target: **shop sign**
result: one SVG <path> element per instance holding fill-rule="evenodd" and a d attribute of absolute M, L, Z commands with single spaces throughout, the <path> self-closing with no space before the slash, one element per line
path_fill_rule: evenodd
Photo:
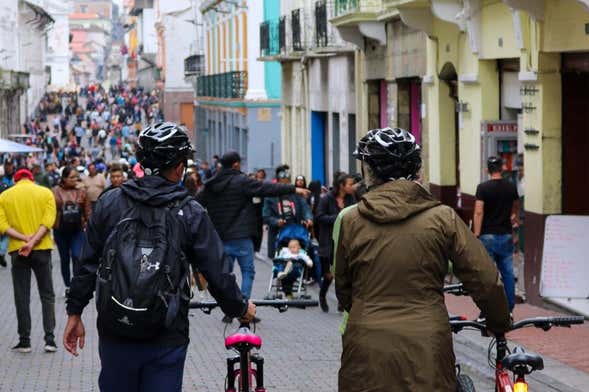
<path fill-rule="evenodd" d="M 510 123 L 502 122 L 487 122 L 486 132 L 517 132 L 518 128 L 517 122 Z"/>

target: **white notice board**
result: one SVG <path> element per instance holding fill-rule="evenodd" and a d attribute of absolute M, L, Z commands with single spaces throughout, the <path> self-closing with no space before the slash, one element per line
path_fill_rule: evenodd
<path fill-rule="evenodd" d="M 555 215 L 547 217 L 545 228 L 541 278 L 540 294 L 544 297 L 589 298 L 589 216 L 577 216 Z"/>

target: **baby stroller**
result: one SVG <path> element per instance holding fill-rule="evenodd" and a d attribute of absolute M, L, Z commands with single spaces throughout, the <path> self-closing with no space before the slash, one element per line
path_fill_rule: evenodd
<path fill-rule="evenodd" d="M 309 266 L 311 252 L 311 236 L 309 232 L 303 225 L 297 224 L 286 224 L 278 234 L 276 241 L 276 252 L 273 261 L 273 266 L 267 293 L 264 299 L 281 299 L 285 297 L 290 297 L 300 299 L 311 299 L 311 296 L 307 294 L 306 288 L 303 282 L 303 278 L 305 271 Z M 283 252 L 293 238 L 298 241 L 302 250 L 299 257 L 294 257 L 288 252 Z"/>

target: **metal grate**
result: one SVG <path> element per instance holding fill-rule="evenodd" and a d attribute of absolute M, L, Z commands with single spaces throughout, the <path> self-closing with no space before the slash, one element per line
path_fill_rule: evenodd
<path fill-rule="evenodd" d="M 204 55 L 194 55 L 187 57 L 184 61 L 184 76 L 194 75 L 198 75 L 202 74 L 204 62 Z"/>
<path fill-rule="evenodd" d="M 279 52 L 281 52 L 282 53 L 286 51 L 286 16 L 281 16 L 279 20 L 278 31 Z"/>
<path fill-rule="evenodd" d="M 302 33 L 301 28 L 301 14 L 300 9 L 292 10 L 292 18 L 291 22 L 292 30 L 292 45 L 294 51 L 302 51 L 303 49 L 302 41 L 301 37 Z"/>
<path fill-rule="evenodd" d="M 242 99 L 245 95 L 247 87 L 247 71 L 234 71 L 232 72 L 202 76 L 198 77 L 197 90 L 197 96 L 223 98 Z"/>
<path fill-rule="evenodd" d="M 327 16 L 327 6 L 325 1 L 317 1 L 315 4 L 315 43 L 317 47 L 326 47 L 328 44 L 328 39 Z"/>
<path fill-rule="evenodd" d="M 267 21 L 260 24 L 260 46 L 261 56 L 264 56 L 269 54 L 270 44 L 270 28 L 269 21 L 268 23 Z"/>

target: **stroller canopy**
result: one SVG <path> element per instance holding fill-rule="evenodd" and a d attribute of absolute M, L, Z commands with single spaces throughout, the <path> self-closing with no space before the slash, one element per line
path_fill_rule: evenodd
<path fill-rule="evenodd" d="M 287 246 L 289 241 L 292 239 L 297 239 L 301 245 L 303 249 L 307 250 L 310 245 L 310 236 L 308 231 L 303 225 L 297 224 L 287 224 L 282 228 L 278 234 L 276 241 L 277 249 L 283 246 Z"/>

